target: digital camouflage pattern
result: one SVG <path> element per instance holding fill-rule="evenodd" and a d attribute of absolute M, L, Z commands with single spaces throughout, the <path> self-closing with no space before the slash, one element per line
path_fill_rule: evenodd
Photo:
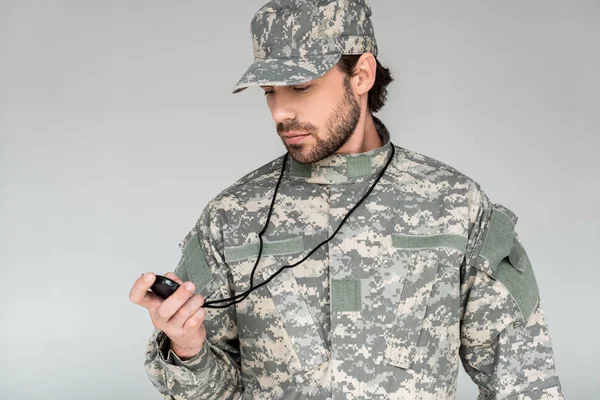
<path fill-rule="evenodd" d="M 332 234 L 350 209 L 359 201 L 383 168 L 394 145 L 396 155 L 382 178 L 363 204 L 350 217 L 335 237 L 299 266 L 287 270 L 239 304 L 224 310 L 206 309 L 207 342 L 199 355 L 183 362 L 169 348 L 168 338 L 156 329 L 148 344 L 145 365 L 149 378 L 165 399 L 455 399 L 459 359 L 480 390 L 479 399 L 509 399 L 522 400 L 563 399 L 550 341 L 530 263 L 514 228 L 517 218 L 508 208 L 492 203 L 476 182 L 444 163 L 392 144 L 386 126 L 374 119 L 384 146 L 365 153 L 344 155 L 336 154 L 309 166 L 288 161 L 264 241 L 263 253 L 254 282 L 261 282 L 283 265 L 295 263 Z M 237 294 L 249 288 L 249 275 L 258 254 L 258 233 L 263 228 L 283 161 L 283 155 L 236 181 L 207 204 L 198 222 L 182 243 L 183 257 L 175 272 L 184 280 L 194 280 L 198 292 L 217 300 Z"/>
<path fill-rule="evenodd" d="M 367 0 L 273 0 L 262 7 L 252 19 L 251 28 L 254 52 L 254 62 L 233 89 L 234 94 L 250 86 L 294 85 L 313 80 L 321 76 L 337 64 L 342 54 L 362 54 L 367 51 L 377 55 L 377 47 L 373 26 L 370 19 L 371 8 Z"/>

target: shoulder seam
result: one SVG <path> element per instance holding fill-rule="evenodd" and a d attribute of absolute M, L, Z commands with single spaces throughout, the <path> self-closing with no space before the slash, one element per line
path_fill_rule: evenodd
<path fill-rule="evenodd" d="M 397 149 L 403 153 L 406 157 L 408 159 L 415 163 L 423 164 L 442 169 L 461 175 L 468 179 L 470 181 L 476 182 L 474 179 L 462 172 L 453 167 L 442 162 L 438 160 L 434 160 L 437 162 L 433 162 L 425 160 L 417 159 L 408 153 L 413 153 L 420 154 L 415 152 L 414 152 L 396 145 Z M 419 154 L 424 157 L 432 158 L 431 157 Z"/>
<path fill-rule="evenodd" d="M 260 167 L 248 173 L 229 186 L 222 190 L 220 194 L 215 197 L 215 199 L 223 196 L 230 195 L 231 191 L 246 183 L 250 182 L 258 178 L 271 173 L 275 170 L 281 168 L 281 163 L 280 159 L 285 155 L 278 157 L 270 162 L 271 163 L 275 161 L 277 162 L 274 165 L 259 175 L 253 177 L 247 177 L 250 175 L 257 170 L 261 168 Z M 249 178 L 244 179 L 245 177 Z"/>

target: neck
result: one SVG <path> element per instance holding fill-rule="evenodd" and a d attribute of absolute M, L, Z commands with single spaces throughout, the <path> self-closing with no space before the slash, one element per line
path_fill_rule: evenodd
<path fill-rule="evenodd" d="M 304 164 L 299 163 L 292 159 L 290 161 L 287 170 L 289 171 L 288 178 L 299 181 L 321 184 L 342 184 L 350 182 L 362 182 L 370 179 L 374 174 L 378 174 L 387 162 L 393 146 L 394 146 L 390 140 L 390 134 L 385 125 L 377 117 L 372 117 L 375 129 L 375 134 L 378 134 L 383 145 L 361 153 L 357 152 L 345 154 L 338 152 L 314 163 Z M 364 128 L 362 132 L 367 132 Z"/>
<path fill-rule="evenodd" d="M 349 139 L 335 154 L 354 154 L 367 152 L 378 148 L 382 146 L 382 142 L 380 137 L 377 133 L 371 112 L 363 112 L 363 113 L 352 135 Z"/>

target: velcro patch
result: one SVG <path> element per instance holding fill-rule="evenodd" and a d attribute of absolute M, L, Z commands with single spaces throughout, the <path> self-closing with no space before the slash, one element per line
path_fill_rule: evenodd
<path fill-rule="evenodd" d="M 331 306 L 332 312 L 352 312 L 361 311 L 361 285 L 360 280 L 352 279 L 333 279 L 331 282 Z"/>
<path fill-rule="evenodd" d="M 500 205 L 494 205 L 491 215 L 490 223 L 479 255 L 489 261 L 493 277 L 503 284 L 517 303 L 525 322 L 527 321 L 537 306 L 539 299 L 539 291 L 528 255 L 518 239 L 515 230 L 516 217 L 511 211 Z"/>
<path fill-rule="evenodd" d="M 499 264 L 501 260 L 508 256 L 512 247 L 515 226 L 511 218 L 506 214 L 492 207 L 491 217 L 487 233 L 479 255 L 488 260 L 493 271 L 496 272 L 496 268 Z"/>
<path fill-rule="evenodd" d="M 190 279 L 196 285 L 196 293 L 198 293 L 208 285 L 213 279 L 212 273 L 205 259 L 204 252 L 199 242 L 199 239 L 195 233 L 186 244 L 183 250 L 183 265 Z"/>
<path fill-rule="evenodd" d="M 513 245 L 509 256 L 503 259 L 497 267 L 497 279 L 506 287 L 517 303 L 525 322 L 527 321 L 537 306 L 539 299 L 539 290 L 530 261 L 523 247 L 519 242 L 515 236 L 514 238 Z"/>

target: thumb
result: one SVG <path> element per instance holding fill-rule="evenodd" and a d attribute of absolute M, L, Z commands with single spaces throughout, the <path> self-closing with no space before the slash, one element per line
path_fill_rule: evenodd
<path fill-rule="evenodd" d="M 183 282 L 175 273 L 171 272 L 168 272 L 163 275 L 164 276 L 176 282 L 180 285 L 184 284 L 183 283 Z"/>

